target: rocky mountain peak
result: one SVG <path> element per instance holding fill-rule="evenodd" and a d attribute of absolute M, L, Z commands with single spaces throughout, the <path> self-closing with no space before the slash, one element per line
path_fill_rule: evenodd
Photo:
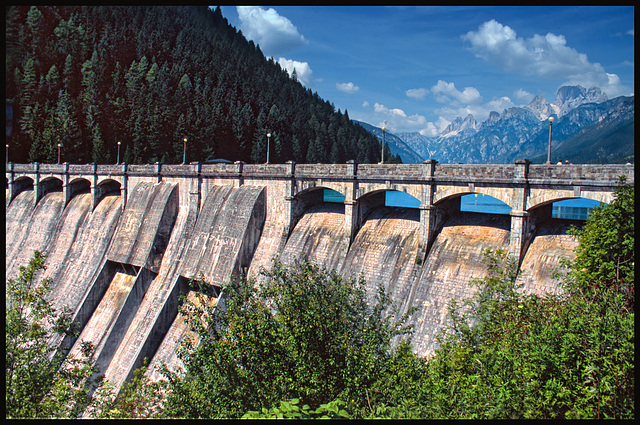
<path fill-rule="evenodd" d="M 442 137 L 449 137 L 457 135 L 457 134 L 471 130 L 473 131 L 477 130 L 478 124 L 473 115 L 469 114 L 463 119 L 460 117 L 455 118 L 445 129 L 442 133 Z"/>
<path fill-rule="evenodd" d="M 580 85 L 575 86 L 564 86 L 559 88 L 557 94 L 555 101 L 551 105 L 556 114 L 560 117 L 564 115 L 569 111 L 585 103 L 601 103 L 609 99 L 607 96 L 599 87 L 592 87 L 588 90 Z"/>
<path fill-rule="evenodd" d="M 548 117 L 554 114 L 554 110 L 547 100 L 541 95 L 536 95 L 533 99 L 525 108 L 535 114 L 538 119 L 542 121 L 548 119 Z"/>

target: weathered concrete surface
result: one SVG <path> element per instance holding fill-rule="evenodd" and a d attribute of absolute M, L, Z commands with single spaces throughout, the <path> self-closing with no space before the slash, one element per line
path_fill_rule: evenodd
<path fill-rule="evenodd" d="M 341 271 L 344 277 L 358 277 L 361 273 L 366 280 L 368 296 L 373 297 L 380 283 L 399 307 L 403 309 L 404 300 L 409 296 L 408 292 L 419 268 L 415 260 L 419 250 L 418 238 L 419 220 L 418 211 L 414 209 L 382 207 L 371 211 L 355 238 L 348 253 Z"/>
<path fill-rule="evenodd" d="M 107 256 L 110 261 L 142 267 L 146 267 L 157 272 L 177 214 L 178 206 L 178 196 L 176 185 L 172 183 L 160 183 L 140 182 L 135 187 L 129 198 L 126 208 Z"/>
<path fill-rule="evenodd" d="M 486 267 L 483 263 L 482 250 L 487 249 L 507 249 L 509 245 L 509 216 L 472 213 L 459 213 L 446 221 L 431 250 L 421 271 L 419 278 L 414 281 L 411 294 L 404 302 L 412 306 L 419 306 L 419 310 L 412 316 L 410 322 L 414 324 L 414 334 L 412 341 L 416 352 L 421 355 L 429 355 L 435 347 L 434 335 L 440 327 L 447 323 L 447 310 L 450 300 L 470 297 L 476 290 L 468 284 L 471 279 L 480 279 L 486 276 Z"/>
<path fill-rule="evenodd" d="M 551 220 L 551 222 L 540 225 L 520 267 L 519 283 L 524 284 L 523 291 L 528 294 L 534 293 L 541 296 L 545 294 L 556 294 L 562 290 L 558 287 L 560 280 L 553 277 L 555 272 L 566 273 L 561 264 L 561 259 L 573 260 L 576 256 L 574 251 L 578 244 L 577 237 L 566 234 L 571 224 L 579 226 L 580 222 L 565 220 Z"/>
<path fill-rule="evenodd" d="M 16 276 L 21 265 L 26 265 L 33 255 L 35 249 L 46 253 L 50 250 L 52 241 L 55 239 L 57 226 L 64 207 L 64 203 L 61 192 L 53 192 L 45 195 L 35 208 L 31 205 L 31 214 L 27 214 L 24 210 L 29 208 L 27 202 L 33 199 L 32 191 L 18 197 L 17 202 L 12 202 L 7 211 L 7 235 L 11 235 L 7 241 L 7 248 L 6 269 L 7 276 Z"/>
<path fill-rule="evenodd" d="M 209 191 L 202 207 L 189 242 L 185 248 L 179 280 L 184 280 L 201 276 L 208 282 L 216 286 L 222 286 L 235 274 L 247 269 L 260 238 L 264 224 L 266 212 L 265 192 L 263 187 L 243 186 L 236 188 L 229 186 L 214 186 Z M 149 376 L 153 379 L 159 378 L 159 366 L 164 362 L 170 370 L 176 370 L 183 365 L 175 353 L 185 336 L 196 341 L 198 336 L 189 330 L 181 315 L 178 314 L 164 334 L 162 342 L 155 353 L 149 368 Z M 219 300 L 211 299 L 214 306 Z M 186 295 L 192 298 L 193 293 Z"/>
<path fill-rule="evenodd" d="M 329 269 L 341 270 L 349 247 L 349 241 L 343 227 L 344 217 L 344 205 L 327 203 L 309 208 L 304 214 L 291 233 L 284 248 L 278 257 L 286 265 L 292 265 L 295 259 L 301 259 L 304 255 L 312 262 L 321 264 Z"/>
<path fill-rule="evenodd" d="M 187 278 L 198 278 L 202 275 L 207 282 L 220 287 L 229 280 L 230 274 L 237 273 L 243 268 L 248 268 L 263 227 L 266 213 L 263 188 L 250 186 L 235 188 L 231 186 L 214 186 L 207 196 L 199 214 L 187 251 L 182 263 L 181 274 Z"/>
<path fill-rule="evenodd" d="M 583 196 L 599 199 L 611 196 L 610 178 L 622 168 L 610 167 L 603 171 L 587 166 L 557 170 L 544 166 L 532 167 L 528 177 L 526 161 L 513 165 L 481 167 L 430 164 L 407 167 L 346 164 L 334 165 L 222 165 L 214 164 L 101 166 L 64 164 L 64 173 L 58 174 L 60 166 L 42 163 L 41 167 L 15 164 L 7 174 L 7 270 L 13 274 L 30 259 L 34 248 L 49 254 L 45 275 L 54 279 L 52 296 L 58 309 L 67 304 L 84 328 L 80 339 L 95 342 L 99 367 L 119 389 L 146 357 L 151 359 L 150 377 L 158 379 L 157 365 L 165 360 L 173 370 L 181 365 L 175 353 L 182 339 L 190 334 L 178 310 L 178 295 L 188 293 L 186 281 L 201 274 L 210 282 L 221 285 L 240 272 L 255 276 L 261 267 L 269 268 L 275 256 L 288 264 L 303 253 L 316 262 L 339 271 L 345 277 L 364 275 L 370 296 L 381 283 L 403 313 L 415 305 L 420 309 L 409 319 L 416 325 L 413 342 L 418 354 L 427 355 L 434 349 L 433 335 L 445 322 L 449 300 L 472 295 L 468 280 L 486 276 L 481 249 L 508 249 L 514 240 L 522 242 L 522 279 L 526 292 L 545 293 L 557 291 L 557 284 L 549 275 L 560 257 L 571 256 L 576 241 L 565 234 L 567 229 L 538 213 L 555 199 Z M 459 196 L 468 193 L 488 193 L 511 202 L 518 213 L 510 217 L 458 212 Z M 413 193 L 421 202 L 420 210 L 389 208 L 380 203 L 386 189 Z M 346 204 L 322 204 L 317 197 L 326 186 L 343 192 Z M 425 233 L 433 232 L 433 244 L 422 264 Z M 514 239 L 514 219 L 521 224 Z M 598 181 L 599 171 L 608 181 Z"/>

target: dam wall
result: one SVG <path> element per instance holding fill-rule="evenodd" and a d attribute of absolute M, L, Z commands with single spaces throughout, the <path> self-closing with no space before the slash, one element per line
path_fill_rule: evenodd
<path fill-rule="evenodd" d="M 83 340 L 93 342 L 98 371 L 119 390 L 147 358 L 151 379 L 160 379 L 159 364 L 164 363 L 174 371 L 182 365 L 175 352 L 185 338 L 195 338 L 178 312 L 181 296 L 195 299 L 188 280 L 202 277 L 213 286 L 208 302 L 221 308 L 224 302 L 223 285 L 235 275 L 249 275 L 261 282 L 260 269 L 269 268 L 274 257 L 288 264 L 304 256 L 348 278 L 364 276 L 370 298 L 381 284 L 402 314 L 417 306 L 408 323 L 414 324 L 413 345 L 418 355 L 429 355 L 435 347 L 434 335 L 446 321 L 448 301 L 471 296 L 469 280 L 487 275 L 481 253 L 484 248 L 506 250 L 519 261 L 524 292 L 542 295 L 559 291 L 552 272 L 562 258 L 571 258 L 577 241 L 567 234 L 568 222 L 550 218 L 551 205 L 554 201 L 582 197 L 609 203 L 619 175 L 626 175 L 633 185 L 633 166 L 563 166 L 562 170 L 521 160 L 512 165 L 473 165 L 425 163 L 408 165 L 322 164 L 228 164 L 138 165 L 8 164 L 6 200 L 6 275 L 13 278 L 37 248 L 47 255 L 43 276 L 53 279 L 51 298 L 58 309 L 68 305 L 81 328 L 80 338 L 64 340 L 70 355 L 77 356 Z M 485 193 L 511 205 L 510 216 L 460 212 L 460 196 L 471 193 Z M 401 191 L 421 201 L 418 209 L 384 206 L 386 191 Z M 326 188 L 337 191 L 346 197 L 344 203 L 324 203 L 323 195 Z"/>

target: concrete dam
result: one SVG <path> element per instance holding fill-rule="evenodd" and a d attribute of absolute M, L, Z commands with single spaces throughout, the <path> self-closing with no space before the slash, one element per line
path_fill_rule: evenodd
<path fill-rule="evenodd" d="M 382 283 L 402 314 L 417 305 L 418 310 L 409 318 L 415 329 L 411 340 L 418 355 L 429 355 L 435 347 L 434 334 L 445 323 L 449 300 L 473 295 L 468 280 L 486 275 L 481 252 L 485 248 L 506 250 L 519 261 L 525 292 L 542 294 L 557 292 L 557 282 L 550 276 L 562 257 L 571 258 L 577 241 L 566 233 L 570 222 L 551 218 L 552 202 L 579 197 L 610 203 L 619 176 L 624 174 L 633 185 L 633 166 L 605 165 L 533 165 L 522 159 L 511 165 L 477 165 L 441 164 L 429 159 L 422 164 L 395 165 L 339 164 L 225 164 L 143 165 L 7 164 L 6 223 L 6 277 L 14 277 L 36 249 L 47 254 L 45 277 L 53 279 L 51 298 L 56 308 L 69 307 L 82 329 L 79 338 L 65 341 L 74 356 L 83 341 L 91 341 L 96 348 L 95 358 L 99 371 L 119 389 L 148 358 L 152 380 L 161 376 L 155 366 L 165 361 L 171 369 L 181 365 L 175 350 L 190 332 L 178 311 L 179 295 L 189 294 L 188 279 L 202 277 L 214 286 L 221 301 L 220 288 L 235 275 L 257 276 L 261 267 L 268 268 L 275 257 L 288 264 L 303 255 L 347 277 L 363 274 L 370 294 Z M 485 214 L 460 211 L 460 196 L 479 192 L 501 200 L 512 207 L 510 215 Z M 402 191 L 421 201 L 419 209 L 384 206 L 385 191 Z M 326 188 L 342 193 L 344 203 L 323 202 Z"/>

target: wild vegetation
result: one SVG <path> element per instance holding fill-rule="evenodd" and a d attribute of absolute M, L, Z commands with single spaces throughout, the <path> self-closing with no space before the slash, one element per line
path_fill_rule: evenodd
<path fill-rule="evenodd" d="M 61 161 L 75 163 L 115 163 L 119 140 L 121 144 L 120 162 L 133 163 L 183 163 L 184 138 L 187 142 L 186 162 L 219 158 L 257 163 L 266 162 L 267 133 L 271 133 L 269 163 L 282 163 L 291 160 L 301 163 L 343 163 L 351 159 L 361 163 L 380 162 L 381 145 L 375 137 L 351 121 L 346 110 L 342 112 L 297 81 L 296 75 L 290 75 L 271 58 L 267 59 L 256 45 L 229 24 L 218 8 L 198 7 L 94 6 L 8 6 L 6 11 L 6 102 L 13 112 L 12 131 L 7 138 L 12 162 L 57 162 L 58 142 L 61 146 Z M 385 158 L 386 162 L 397 162 L 400 158 L 390 154 L 386 145 Z"/>
<path fill-rule="evenodd" d="M 566 274 L 560 277 L 563 293 L 543 297 L 523 294 L 518 285 L 516 263 L 502 251 L 486 251 L 487 278 L 470 282 L 479 288 L 473 297 L 450 304 L 450 324 L 439 333 L 439 347 L 431 358 L 416 357 L 407 341 L 392 345 L 392 338 L 405 338 L 410 331 L 397 316 L 382 287 L 369 302 L 361 279 L 343 279 L 335 273 L 304 261 L 287 268 L 277 262 L 266 272 L 267 283 L 258 287 L 250 280 L 233 281 L 226 288 L 226 309 L 217 309 L 207 302 L 210 290 L 205 281 L 193 282 L 198 299 L 182 304 L 182 313 L 199 337 L 199 345 L 186 341 L 180 352 L 185 368 L 182 372 L 164 371 L 166 380 L 151 384 L 141 369 L 117 401 L 111 401 L 109 387 L 104 385 L 93 405 L 92 416 L 107 418 L 155 417 L 164 418 L 457 418 L 635 418 L 634 356 L 634 188 L 622 181 L 611 204 L 596 208 L 583 228 L 571 231 L 580 239 L 575 259 L 567 264 Z M 34 273 L 42 267 L 42 257 L 38 254 L 16 281 L 7 281 L 7 417 L 70 417 L 88 402 L 80 384 L 90 366 L 86 363 L 72 375 L 55 371 L 60 358 L 47 363 L 43 319 L 55 324 L 54 332 L 68 332 L 69 322 L 62 319 L 51 322 L 55 317 L 43 299 L 47 285 L 33 286 Z"/>

